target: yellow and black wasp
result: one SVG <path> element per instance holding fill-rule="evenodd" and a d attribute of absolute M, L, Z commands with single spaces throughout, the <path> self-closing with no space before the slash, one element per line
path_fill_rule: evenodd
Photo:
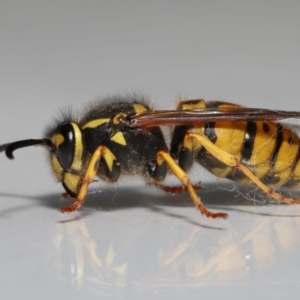
<path fill-rule="evenodd" d="M 73 212 L 83 204 L 87 194 L 88 186 L 97 176 L 108 182 L 116 182 L 122 174 L 141 175 L 147 183 L 156 185 L 167 191 L 187 191 L 199 211 L 208 217 L 217 218 L 225 218 L 227 214 L 220 212 L 215 213 L 206 209 L 195 191 L 198 187 L 191 184 L 187 172 L 195 161 L 217 176 L 249 184 L 255 184 L 267 194 L 281 202 L 300 205 L 300 201 L 287 198 L 273 191 L 270 187 L 282 187 L 295 188 L 300 185 L 300 145 L 299 138 L 291 129 L 275 121 L 282 119 L 300 117 L 300 113 L 262 109 L 247 108 L 234 104 L 219 101 L 189 100 L 180 102 L 176 110 L 152 110 L 144 100 L 134 96 L 116 96 L 91 105 L 80 118 L 65 116 L 53 126 L 46 130 L 44 138 L 23 140 L 0 146 L 0 152 L 5 151 L 8 158 L 13 159 L 13 151 L 19 148 L 37 145 L 42 146 L 48 150 L 53 172 L 66 191 L 66 194 L 76 199 L 72 205 L 61 207 L 60 212 Z M 158 183 L 164 180 L 169 170 L 181 181 L 182 188 L 172 188 Z M 166 143 L 160 126 L 174 126 L 170 147 Z"/>

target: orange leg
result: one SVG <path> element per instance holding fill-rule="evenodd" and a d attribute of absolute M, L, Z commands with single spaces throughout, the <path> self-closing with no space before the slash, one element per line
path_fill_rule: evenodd
<path fill-rule="evenodd" d="M 168 193 L 173 193 L 171 194 L 180 193 L 189 192 L 187 187 L 185 185 L 179 186 L 168 186 L 158 183 L 154 183 L 155 186 L 159 188 Z M 197 190 L 201 190 L 201 186 L 199 182 L 198 184 L 193 184 L 192 186 L 197 192 Z"/>
<path fill-rule="evenodd" d="M 183 185 L 185 185 L 191 197 L 193 202 L 196 207 L 200 212 L 208 217 L 215 218 L 226 218 L 227 214 L 221 212 L 217 213 L 209 212 L 211 211 L 207 210 L 196 193 L 194 188 L 190 182 L 190 180 L 188 176 L 179 166 L 174 160 L 168 152 L 162 151 L 157 152 L 158 162 L 161 161 L 166 161 L 170 169 L 175 176 L 181 181 Z"/>

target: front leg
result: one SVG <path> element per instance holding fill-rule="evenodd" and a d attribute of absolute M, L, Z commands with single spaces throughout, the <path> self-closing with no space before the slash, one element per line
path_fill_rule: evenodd
<path fill-rule="evenodd" d="M 79 192 L 74 203 L 70 206 L 63 206 L 58 210 L 63 213 L 66 212 L 73 212 L 77 210 L 83 203 L 86 197 L 89 184 L 94 181 L 94 178 L 97 174 L 101 158 L 103 158 L 107 167 L 107 176 L 114 179 L 118 177 L 120 173 L 120 167 L 119 163 L 114 155 L 107 147 L 103 146 L 99 146 L 94 152 L 91 157 L 89 162 L 85 173 L 81 181 Z"/>

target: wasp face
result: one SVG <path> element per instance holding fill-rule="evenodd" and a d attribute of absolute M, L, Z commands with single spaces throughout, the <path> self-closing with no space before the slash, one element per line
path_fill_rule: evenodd
<path fill-rule="evenodd" d="M 51 161 L 51 165 L 54 173 L 58 180 L 61 181 L 67 193 L 73 197 L 77 196 L 80 185 L 80 181 L 82 168 L 82 159 L 83 147 L 82 132 L 78 124 L 71 122 L 64 122 L 58 126 L 56 130 L 51 139 L 52 142 L 55 147 L 55 151 L 50 151 Z"/>

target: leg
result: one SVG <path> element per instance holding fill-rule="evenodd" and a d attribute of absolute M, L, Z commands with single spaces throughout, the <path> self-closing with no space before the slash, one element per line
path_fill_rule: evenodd
<path fill-rule="evenodd" d="M 174 175 L 187 187 L 188 192 L 189 192 L 194 204 L 196 207 L 200 212 L 208 217 L 215 218 L 226 218 L 228 214 L 222 213 L 213 213 L 206 209 L 200 199 L 197 195 L 193 187 L 190 182 L 190 180 L 188 176 L 179 166 L 174 160 L 168 152 L 162 151 L 157 152 L 158 162 L 161 161 L 165 161 L 171 170 Z"/>
<path fill-rule="evenodd" d="M 173 194 L 178 193 L 188 192 L 188 190 L 186 186 L 185 185 L 179 186 L 168 186 L 158 183 L 154 183 L 155 186 L 161 189 L 166 192 L 171 193 Z M 198 184 L 191 185 L 194 189 L 195 190 L 200 190 L 201 188 L 201 186 L 199 182 Z"/>
<path fill-rule="evenodd" d="M 83 203 L 87 194 L 88 186 L 91 182 L 93 182 L 98 170 L 99 162 L 101 158 L 104 158 L 106 164 L 110 173 L 114 176 L 120 171 L 120 167 L 115 156 L 113 154 L 107 147 L 103 146 L 99 146 L 92 155 L 85 173 L 82 179 L 81 186 L 79 192 L 75 201 L 71 206 L 66 206 L 59 208 L 60 212 L 72 212 L 77 210 Z"/>
<path fill-rule="evenodd" d="M 205 135 L 198 133 L 187 133 L 187 137 L 192 143 L 194 139 L 195 140 L 199 141 L 204 148 L 220 161 L 229 166 L 233 168 L 236 168 L 243 172 L 249 179 L 268 195 L 281 202 L 284 202 L 290 204 L 300 204 L 300 200 L 294 200 L 290 198 L 287 198 L 275 192 L 267 186 L 244 165 L 240 163 L 240 162 L 237 158 L 214 145 Z"/>

